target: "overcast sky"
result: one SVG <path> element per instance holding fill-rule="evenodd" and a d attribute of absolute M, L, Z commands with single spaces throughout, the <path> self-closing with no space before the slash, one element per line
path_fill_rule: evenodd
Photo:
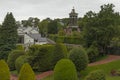
<path fill-rule="evenodd" d="M 51 19 L 58 18 L 69 17 L 68 13 L 70 13 L 72 8 L 73 8 L 73 6 L 75 7 L 76 11 L 79 15 L 79 17 L 81 17 L 87 12 L 91 10 L 97 12 L 100 10 L 100 6 L 103 4 L 112 3 L 116 6 L 115 9 L 115 10 L 120 12 L 120 0 L 0 0 L 0 24 L 3 21 L 5 16 L 7 12 L 12 12 L 14 16 L 16 19 L 17 20 L 29 19 L 27 18 L 31 17 L 37 17 L 41 19 L 47 18 L 48 17 L 53 18 Z"/>

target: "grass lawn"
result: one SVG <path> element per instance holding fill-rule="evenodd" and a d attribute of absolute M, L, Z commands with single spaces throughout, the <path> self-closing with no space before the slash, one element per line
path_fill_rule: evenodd
<path fill-rule="evenodd" d="M 86 70 L 81 71 L 80 75 L 81 73 L 81 79 L 79 80 L 84 80 L 85 76 L 86 76 L 92 71 L 100 69 L 103 70 L 106 75 L 107 79 L 108 80 L 120 80 L 120 77 L 118 76 L 110 76 L 110 74 L 111 70 L 115 69 L 114 70 L 120 69 L 120 60 L 116 60 L 118 61 L 115 61 L 105 64 L 93 66 L 88 67 Z M 49 76 L 41 80 L 53 80 L 53 75 Z"/>

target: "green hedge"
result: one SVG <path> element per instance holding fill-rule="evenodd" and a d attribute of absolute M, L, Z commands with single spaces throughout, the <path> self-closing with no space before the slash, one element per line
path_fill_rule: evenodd
<path fill-rule="evenodd" d="M 10 69 L 11 70 L 15 70 L 15 62 L 18 57 L 25 54 L 25 51 L 17 50 L 13 50 L 13 52 L 12 50 L 8 56 L 8 58 L 7 62 Z"/>
<path fill-rule="evenodd" d="M 54 45 L 41 45 L 43 46 L 39 45 L 34 45 L 30 47 L 28 52 L 28 56 L 29 55 L 33 57 L 32 63 L 31 63 L 33 68 L 37 70 L 38 71 L 44 71 L 51 70 L 53 68 L 52 59 L 53 59 Z"/>
<path fill-rule="evenodd" d="M 75 47 L 77 48 L 73 48 L 70 52 L 70 54 L 69 59 L 72 60 L 75 65 L 78 72 L 80 72 L 80 71 L 85 69 L 87 67 L 88 63 L 88 57 L 86 51 L 85 52 L 84 48 L 80 47 Z"/>
<path fill-rule="evenodd" d="M 18 80 L 36 80 L 35 77 L 35 75 L 31 67 L 28 63 L 25 63 L 22 67 L 20 71 L 19 78 Z"/>
<path fill-rule="evenodd" d="M 4 60 L 0 60 L 0 80 L 10 80 L 10 76 L 9 67 L 8 66 Z"/>
<path fill-rule="evenodd" d="M 55 43 L 55 46 L 53 54 L 53 60 L 52 61 L 54 67 L 56 64 L 60 59 L 67 58 L 68 53 L 67 49 L 65 45 L 61 43 L 57 43 L 56 45 Z"/>
<path fill-rule="evenodd" d="M 30 57 L 31 56 L 25 55 L 18 57 L 15 62 L 15 66 L 17 71 L 19 72 L 24 63 L 30 63 L 30 59 L 29 61 Z"/>
<path fill-rule="evenodd" d="M 95 62 L 97 59 L 99 55 L 99 53 L 98 48 L 93 45 L 92 45 L 87 49 L 87 53 L 89 60 L 90 64 L 91 62 Z"/>
<path fill-rule="evenodd" d="M 52 70 L 57 62 L 58 61 L 61 59 L 68 57 L 67 56 L 67 52 L 68 54 L 66 46 L 63 44 L 56 44 L 54 45 L 34 45 L 29 48 L 28 53 L 29 56 L 32 56 L 31 65 L 33 69 L 39 71 L 43 71 Z"/>
<path fill-rule="evenodd" d="M 78 80 L 77 73 L 76 68 L 75 70 L 75 66 L 71 60 L 67 59 L 63 59 L 59 61 L 58 61 L 54 69 L 54 80 Z"/>
<path fill-rule="evenodd" d="M 83 44 L 83 41 L 81 37 L 68 36 L 61 36 L 53 35 L 49 35 L 49 38 L 55 41 L 56 42 L 62 43 L 75 44 Z"/>

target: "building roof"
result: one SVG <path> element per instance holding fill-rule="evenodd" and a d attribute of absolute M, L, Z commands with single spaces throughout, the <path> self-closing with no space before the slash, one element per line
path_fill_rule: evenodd
<path fill-rule="evenodd" d="M 39 41 L 40 42 L 47 42 L 47 39 L 40 36 L 42 35 L 38 34 L 32 34 L 28 33 L 30 34 L 26 34 L 35 40 Z"/>

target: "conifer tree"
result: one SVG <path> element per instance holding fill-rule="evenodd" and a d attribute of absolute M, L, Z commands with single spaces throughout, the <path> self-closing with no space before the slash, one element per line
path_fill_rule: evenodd
<path fill-rule="evenodd" d="M 25 63 L 22 67 L 20 71 L 19 78 L 18 80 L 35 80 L 35 75 L 31 67 L 28 63 Z"/>
<path fill-rule="evenodd" d="M 16 47 L 16 45 L 18 37 L 17 32 L 17 28 L 15 19 L 12 14 L 13 13 L 7 13 L 6 18 L 5 16 L 4 22 L 3 22 L 1 27 L 0 30 L 0 59 L 5 59 L 6 61 L 9 52 Z"/>
<path fill-rule="evenodd" d="M 9 69 L 5 61 L 4 60 L 0 60 L 0 80 L 10 80 L 10 74 Z"/>

